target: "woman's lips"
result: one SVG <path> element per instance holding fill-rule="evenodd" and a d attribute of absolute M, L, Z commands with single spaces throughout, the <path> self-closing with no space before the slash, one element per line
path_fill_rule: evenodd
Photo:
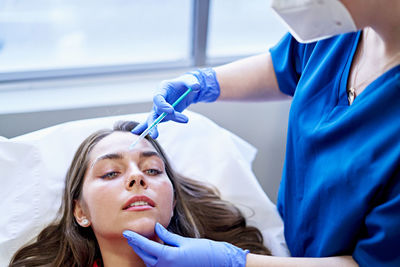
<path fill-rule="evenodd" d="M 140 196 L 134 196 L 129 199 L 125 204 L 123 208 L 123 210 L 136 211 L 140 211 L 152 209 L 155 205 L 154 201 L 150 198 L 146 196 L 142 195 L 138 195 Z"/>
<path fill-rule="evenodd" d="M 145 206 L 140 206 L 130 207 L 124 210 L 127 211 L 143 211 L 153 209 L 153 207 L 148 205 L 143 205 Z"/>

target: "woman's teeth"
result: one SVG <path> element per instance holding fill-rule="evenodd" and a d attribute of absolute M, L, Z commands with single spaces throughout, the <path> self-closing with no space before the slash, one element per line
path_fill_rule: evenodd
<path fill-rule="evenodd" d="M 145 206 L 145 205 L 149 206 L 148 202 L 142 201 L 137 201 L 132 203 L 128 206 L 130 207 L 139 206 Z"/>

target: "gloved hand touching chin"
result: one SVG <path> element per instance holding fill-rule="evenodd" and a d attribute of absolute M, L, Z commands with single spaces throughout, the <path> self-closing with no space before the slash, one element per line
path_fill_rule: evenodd
<path fill-rule="evenodd" d="M 153 99 L 153 107 L 146 121 L 146 122 L 140 124 L 131 131 L 135 134 L 140 134 L 157 119 L 158 116 L 165 112 L 168 114 L 162 121 L 163 122 L 170 120 L 182 123 L 186 123 L 188 120 L 187 116 L 181 113 L 184 110 L 192 103 L 203 102 L 214 102 L 219 96 L 220 90 L 215 71 L 211 68 L 206 68 L 187 73 L 175 79 L 163 81 L 160 85 Z M 173 109 L 172 103 L 179 98 L 182 94 L 186 92 L 189 87 L 193 90 L 177 105 Z M 157 138 L 159 134 L 155 126 L 150 133 L 151 138 Z"/>
<path fill-rule="evenodd" d="M 207 266 L 212 267 L 220 266 L 229 267 L 244 267 L 246 263 L 246 256 L 249 250 L 243 250 L 235 246 L 225 242 L 219 242 L 206 239 L 200 239 L 183 237 L 169 232 L 157 222 L 155 229 L 158 236 L 166 245 L 164 245 L 148 239 L 134 232 L 127 230 L 122 234 L 127 238 L 129 244 L 133 249 L 143 260 L 147 267 L 168 267 L 172 266 L 177 267 L 185 267 L 189 266 L 198 267 L 203 267 Z"/>

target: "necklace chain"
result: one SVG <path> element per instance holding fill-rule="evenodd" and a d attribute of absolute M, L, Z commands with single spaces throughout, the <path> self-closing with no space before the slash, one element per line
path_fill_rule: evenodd
<path fill-rule="evenodd" d="M 356 69 L 352 83 L 352 86 L 351 86 L 347 89 L 349 105 L 351 105 L 357 95 L 357 89 L 358 89 L 365 84 L 374 80 L 379 76 L 385 72 L 390 65 L 396 61 L 396 59 L 400 58 L 400 52 L 392 56 L 384 66 L 373 76 L 367 79 L 360 82 L 360 83 L 356 84 L 358 73 L 359 73 L 361 64 L 358 64 Z M 364 59 L 364 54 L 365 47 L 361 51 L 360 58 Z M 367 32 L 366 30 L 364 38 L 363 36 L 364 42 L 364 47 L 365 45 L 365 41 L 368 34 L 368 30 Z M 361 62 L 364 63 L 365 59 Z"/>

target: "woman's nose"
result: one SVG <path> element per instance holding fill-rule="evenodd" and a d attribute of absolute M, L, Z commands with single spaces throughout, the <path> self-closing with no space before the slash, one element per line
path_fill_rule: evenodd
<path fill-rule="evenodd" d="M 143 174 L 139 173 L 135 173 L 135 174 L 130 175 L 126 182 L 126 188 L 129 190 L 131 190 L 136 187 L 142 187 L 143 189 L 147 189 L 147 183 Z"/>

